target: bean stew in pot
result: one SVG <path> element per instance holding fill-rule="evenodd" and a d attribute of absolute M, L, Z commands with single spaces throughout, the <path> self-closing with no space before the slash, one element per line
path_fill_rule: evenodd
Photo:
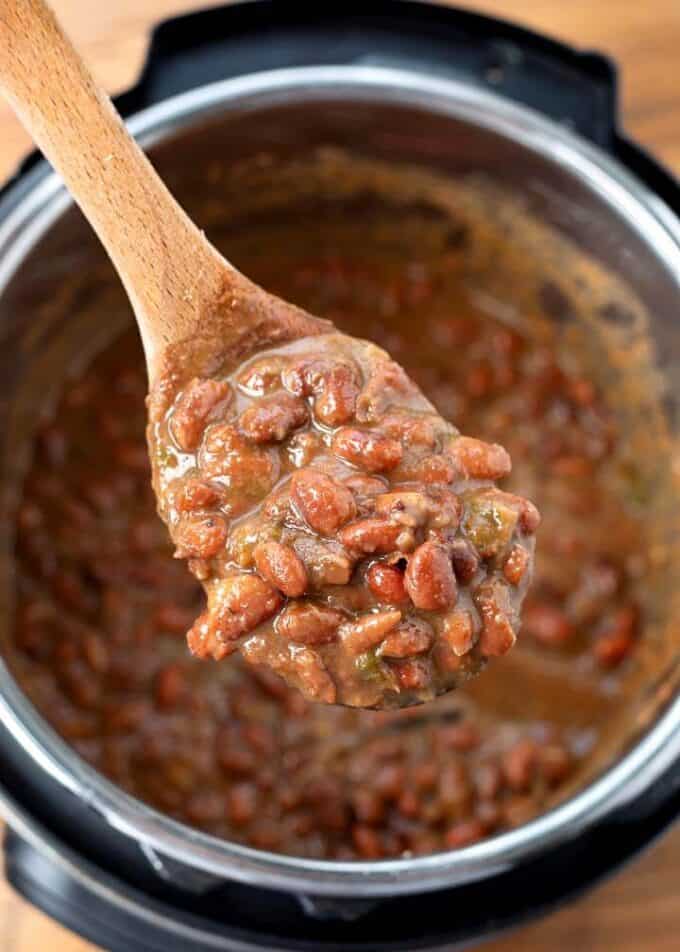
<path fill-rule="evenodd" d="M 571 792 L 589 776 L 610 723 L 627 702 L 627 680 L 644 648 L 645 525 L 613 467 L 625 436 L 587 360 L 565 359 L 558 335 L 538 315 L 535 335 L 462 272 L 475 236 L 417 205 L 398 214 L 399 243 L 393 213 L 371 225 L 339 207 L 286 224 L 286 234 L 254 222 L 251 234 L 229 232 L 222 243 L 230 259 L 260 284 L 390 351 L 441 414 L 485 442 L 429 430 L 429 404 L 381 415 L 376 431 L 351 413 L 328 421 L 313 416 L 325 396 L 309 374 L 306 344 L 276 349 L 216 383 L 196 383 L 172 397 L 154 451 L 178 457 L 177 484 L 167 483 L 174 542 L 200 579 L 226 543 L 243 579 L 258 579 L 277 638 L 303 661 L 292 678 L 287 662 L 272 665 L 267 642 L 239 635 L 241 650 L 223 664 L 200 663 L 185 650 L 188 629 L 198 653 L 218 653 L 209 629 L 191 628 L 204 603 L 201 585 L 173 555 L 155 508 L 145 436 L 145 372 L 136 333 L 129 329 L 65 379 L 57 400 L 44 408 L 16 515 L 17 613 L 12 644 L 5 649 L 13 674 L 40 712 L 86 761 L 123 788 L 164 813 L 218 837 L 293 855 L 334 859 L 377 859 L 459 848 L 525 822 Z M 454 677 L 489 650 L 485 619 L 507 614 L 515 638 L 515 592 L 524 593 L 536 516 L 522 498 L 535 499 L 543 517 L 534 580 L 524 604 L 522 637 L 509 655 L 452 694 L 407 710 L 365 711 L 312 703 L 278 675 L 329 701 L 332 689 L 302 670 L 347 640 L 364 684 L 398 682 L 406 692 L 433 694 L 433 676 Z M 447 621 L 430 622 L 439 602 L 404 571 L 398 543 L 382 541 L 386 525 L 408 540 L 407 555 L 436 566 L 446 550 Z M 255 503 L 237 513 L 229 542 L 220 525 L 230 500 L 211 467 L 216 457 L 222 474 L 231 446 L 249 463 L 238 475 Z M 349 373 L 351 407 L 367 381 L 363 352 L 333 356 Z M 431 524 L 430 499 L 441 503 L 452 482 L 451 525 Z M 314 613 L 314 631 L 330 633 L 322 646 L 305 642 L 305 613 Z M 507 455 L 495 444 L 506 443 L 514 464 L 501 491 L 491 484 L 508 473 Z M 444 483 L 423 478 L 436 465 L 448 466 Z M 263 519 L 259 500 L 276 485 L 284 491 L 268 497 Z M 368 549 L 366 522 L 381 527 Z M 356 625 L 367 611 L 377 628 Z M 336 683 L 334 698 L 354 704 Z"/>

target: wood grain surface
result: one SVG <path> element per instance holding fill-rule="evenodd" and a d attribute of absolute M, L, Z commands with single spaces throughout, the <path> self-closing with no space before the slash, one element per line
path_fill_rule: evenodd
<path fill-rule="evenodd" d="M 680 0 L 478 0 L 472 4 L 461 0 L 460 5 L 517 21 L 581 47 L 602 50 L 615 58 L 622 68 L 622 114 L 625 127 L 675 172 L 680 175 Z M 580 901 L 545 920 L 483 947 L 488 952 L 676 952 L 680 949 L 680 829 L 676 828 L 621 874 Z M 207 5 L 201 0 L 53 0 L 53 6 L 94 70 L 97 79 L 114 92 L 132 83 L 142 62 L 150 26 L 159 19 Z M 66 932 L 20 899 L 0 879 L 0 952 L 91 952 L 95 947 Z M 4 103 L 0 103 L 0 180 L 8 176 L 31 145 Z"/>

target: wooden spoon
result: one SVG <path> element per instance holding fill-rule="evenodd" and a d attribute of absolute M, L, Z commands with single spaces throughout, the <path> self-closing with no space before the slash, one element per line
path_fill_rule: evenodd
<path fill-rule="evenodd" d="M 126 128 L 107 95 L 99 87 L 43 0 L 0 0 L 0 86 L 35 141 L 58 172 L 105 246 L 129 295 L 141 334 L 151 384 L 159 377 L 166 348 L 204 333 L 212 317 L 219 312 L 223 340 L 243 351 L 242 341 L 284 340 L 317 333 L 330 325 L 267 293 L 236 271 L 205 237 L 176 202 Z"/>
<path fill-rule="evenodd" d="M 187 635 L 193 653 L 219 660 L 238 649 L 252 664 L 267 665 L 313 700 L 366 707 L 399 706 L 428 700 L 481 670 L 490 655 L 505 653 L 515 641 L 521 603 L 531 574 L 531 555 L 538 514 L 527 501 L 498 491 L 493 482 L 510 471 L 506 450 L 464 437 L 440 416 L 403 371 L 377 346 L 333 332 L 332 326 L 265 292 L 235 270 L 204 237 L 171 196 L 62 32 L 43 0 L 0 0 L 0 84 L 39 146 L 59 172 L 106 247 L 127 290 L 141 332 L 150 380 L 149 431 L 154 488 L 177 551 L 207 588 L 208 608 Z M 242 365 L 257 352 L 259 366 Z"/>

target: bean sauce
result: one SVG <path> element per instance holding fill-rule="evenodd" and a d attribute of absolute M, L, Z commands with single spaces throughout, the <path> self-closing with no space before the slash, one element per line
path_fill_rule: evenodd
<path fill-rule="evenodd" d="M 464 292 L 442 287 L 438 260 L 391 264 L 339 253 L 310 256 L 237 262 L 263 284 L 387 347 L 444 415 L 492 445 L 506 437 L 515 468 L 502 492 L 483 483 L 461 507 L 456 533 L 448 542 L 445 577 L 438 585 L 421 584 L 443 562 L 436 541 L 419 539 L 405 567 L 378 549 L 390 505 L 387 478 L 404 464 L 403 446 L 429 440 L 427 420 L 409 421 L 409 441 L 383 416 L 379 435 L 367 428 L 369 442 L 325 424 L 308 426 L 313 400 L 281 385 L 283 352 L 175 405 L 167 425 L 186 447 L 199 440 L 205 473 L 182 476 L 175 501 L 179 521 L 196 519 L 191 531 L 174 538 L 199 571 L 224 544 L 216 504 L 224 489 L 211 470 L 215 454 L 222 473 L 232 447 L 250 463 L 233 477 L 247 491 L 269 493 L 266 539 L 258 511 L 236 514 L 230 542 L 249 569 L 238 578 L 257 580 L 277 617 L 277 637 L 312 667 L 342 629 L 368 682 L 388 670 L 415 694 L 440 659 L 464 659 L 483 637 L 502 649 L 511 636 L 494 611 L 526 576 L 525 511 L 509 493 L 527 493 L 539 503 L 544 519 L 534 582 L 525 602 L 522 638 L 509 656 L 477 680 L 423 708 L 375 712 L 310 703 L 267 666 L 247 664 L 238 652 L 224 664 L 201 664 L 187 653 L 185 635 L 204 603 L 200 584 L 172 554 L 165 528 L 156 516 L 144 436 L 145 377 L 141 352 L 133 331 L 111 344 L 84 370 L 64 381 L 61 398 L 39 425 L 17 517 L 17 619 L 8 659 L 14 674 L 41 713 L 86 761 L 129 792 L 170 816 L 219 837 L 294 855 L 338 859 L 374 859 L 460 848 L 525 822 L 583 781 L 599 736 L 619 703 L 618 686 L 643 640 L 635 583 L 642 533 L 606 468 L 618 445 L 618 433 L 600 392 L 582 369 L 562 367 L 554 341 L 532 339 L 479 309 Z M 361 563 L 356 614 L 374 625 L 347 623 L 348 605 L 302 591 L 357 593 L 340 535 L 349 528 L 374 551 Z M 435 635 L 428 618 L 455 590 L 458 599 Z M 401 520 L 418 521 L 427 495 L 395 509 Z M 503 536 L 485 532 L 487 506 L 499 506 Z M 319 466 L 333 440 L 351 460 Z M 294 474 L 296 532 L 286 529 Z M 487 466 L 503 458 L 498 450 L 484 450 Z M 327 479 L 334 505 L 322 507 Z M 357 466 L 358 445 L 372 466 Z M 271 407 L 268 395 L 283 390 L 282 399 Z M 288 434 L 272 446 L 262 436 Z M 437 458 L 418 474 L 437 471 Z"/>

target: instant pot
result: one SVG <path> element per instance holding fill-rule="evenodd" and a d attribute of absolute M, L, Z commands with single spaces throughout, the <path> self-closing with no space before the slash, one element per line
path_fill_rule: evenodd
<path fill-rule="evenodd" d="M 226 151 L 235 162 L 273 149 L 289 155 L 320 146 L 352 147 L 359 142 L 363 152 L 452 169 L 478 169 L 524 193 L 536 214 L 628 281 L 652 318 L 660 368 L 668 378 L 680 363 L 676 312 L 680 298 L 680 189 L 670 175 L 617 129 L 615 68 L 605 57 L 579 52 L 503 22 L 448 8 L 408 2 L 327 2 L 315 5 L 255 1 L 180 17 L 157 28 L 140 82 L 117 103 L 175 191 L 181 192 L 181 176 L 202 176 L 201 157 Z M 0 666 L 0 808 L 8 824 L 5 840 L 6 875 L 19 893 L 70 928 L 112 950 L 323 950 L 452 949 L 475 943 L 558 905 L 601 879 L 645 846 L 674 819 L 680 807 L 680 700 L 672 658 L 648 694 L 644 716 L 612 765 L 575 796 L 525 826 L 459 851 L 391 861 L 353 863 L 309 860 L 276 855 L 217 840 L 172 821 L 123 793 L 81 761 L 36 713 L 5 668 Z M 0 426 L 9 412 L 13 377 L 21 375 L 32 309 L 52 295 L 56 271 L 83 269 L 83 243 L 94 242 L 53 172 L 34 154 L 0 196 L 0 340 L 8 367 L 0 396 Z M 2 614 L 6 624 L 12 615 L 8 519 L 3 518 Z M 676 400 L 668 391 L 664 409 L 675 424 Z M 626 323 L 620 310 L 601 318 Z M 4 455 L 3 483 L 12 462 Z"/>

